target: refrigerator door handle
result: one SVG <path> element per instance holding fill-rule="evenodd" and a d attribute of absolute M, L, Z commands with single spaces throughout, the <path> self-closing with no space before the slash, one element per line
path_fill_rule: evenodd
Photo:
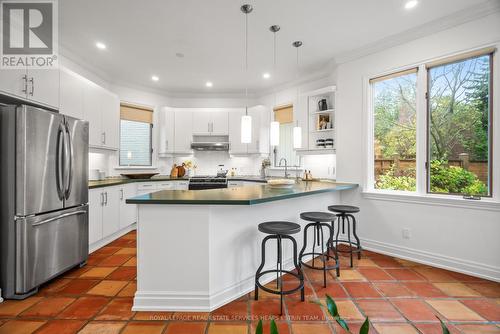
<path fill-rule="evenodd" d="M 60 220 L 60 219 L 75 215 L 84 214 L 85 214 L 88 212 L 84 210 L 78 210 L 80 211 L 76 211 L 60 215 L 56 217 L 50 218 L 31 225 L 34 227 L 39 226 L 44 224 L 49 223 L 53 221 Z"/>
<path fill-rule="evenodd" d="M 58 129 L 57 139 L 56 158 L 56 185 L 59 199 L 63 201 L 64 195 L 64 190 L 63 192 L 64 182 L 63 174 L 64 164 L 64 160 L 61 158 L 64 154 L 63 150 L 64 140 L 64 130 L 62 122 Z"/>
<path fill-rule="evenodd" d="M 68 199 L 71 193 L 73 177 L 73 161 L 74 157 L 71 138 L 70 132 L 67 124 L 64 124 L 65 132 L 66 133 L 65 140 L 65 149 L 67 153 L 65 155 L 66 160 L 65 167 L 65 177 L 67 178 L 65 184 L 65 190 L 64 195 L 65 199 Z"/>

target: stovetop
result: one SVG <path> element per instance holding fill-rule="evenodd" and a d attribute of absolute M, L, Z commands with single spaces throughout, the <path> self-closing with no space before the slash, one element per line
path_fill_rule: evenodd
<path fill-rule="evenodd" d="M 207 176 L 194 176 L 189 179 L 189 182 L 192 183 L 227 183 L 227 178 L 225 177 L 215 176 L 211 176 L 205 175 Z"/>

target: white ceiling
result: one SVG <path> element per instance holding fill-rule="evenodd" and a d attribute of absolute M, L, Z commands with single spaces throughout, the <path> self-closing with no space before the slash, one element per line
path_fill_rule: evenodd
<path fill-rule="evenodd" d="M 173 92 L 202 93 L 210 92 L 223 93 L 243 93 L 245 88 L 244 55 L 244 17 L 239 8 L 245 0 L 77 0 L 60 0 L 59 18 L 60 24 L 60 43 L 68 52 L 85 61 L 87 65 L 104 73 L 115 82 L 143 86 Z M 301 76 L 325 71 L 335 58 L 379 41 L 411 30 L 468 8 L 484 6 L 488 0 L 421 0 L 415 9 L 404 10 L 404 0 L 247 0 L 255 7 L 249 18 L 249 70 L 248 81 L 251 92 L 267 90 L 274 84 L 281 84 L 296 79 L 296 55 L 291 43 L 296 40 L 302 40 L 304 44 L 301 48 Z M 281 31 L 277 33 L 278 63 L 278 73 L 272 74 L 272 34 L 268 29 L 273 24 L 281 25 Z M 94 46 L 98 40 L 107 44 L 107 50 L 99 50 Z M 273 78 L 265 81 L 261 75 L 265 72 L 271 72 Z M 204 86 L 209 79 L 215 85 L 209 89 Z M 161 79 L 157 82 L 150 81 L 153 74 Z M 176 57 L 176 53 L 184 54 L 183 58 Z"/>

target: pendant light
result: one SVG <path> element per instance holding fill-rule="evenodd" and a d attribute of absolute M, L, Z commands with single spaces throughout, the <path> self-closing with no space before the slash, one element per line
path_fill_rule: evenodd
<path fill-rule="evenodd" d="M 272 121 L 270 124 L 270 146 L 279 146 L 280 128 L 280 123 L 277 121 Z M 276 65 L 277 61 L 276 50 L 276 33 L 280 30 L 280 26 L 276 25 L 272 25 L 269 29 L 274 35 L 273 41 L 273 66 L 274 78 L 276 78 Z M 277 96 L 276 89 L 274 86 L 274 107 L 277 103 Z"/>
<path fill-rule="evenodd" d="M 296 149 L 300 149 L 302 146 L 302 130 L 298 123 L 298 120 L 296 120 L 296 125 L 293 129 L 293 148 Z M 296 41 L 291 44 L 296 48 L 296 62 L 297 70 L 296 68 L 297 84 L 297 93 L 296 100 L 297 108 L 298 110 L 299 98 L 299 88 L 298 84 L 299 72 L 299 48 L 303 45 L 302 41 Z"/>
<path fill-rule="evenodd" d="M 248 15 L 252 12 L 253 8 L 250 4 L 246 4 L 241 6 L 241 10 L 245 15 L 245 100 L 246 98 L 245 107 L 245 115 L 242 116 L 241 121 L 241 143 L 246 144 L 250 144 L 252 141 L 252 117 L 248 115 Z"/>

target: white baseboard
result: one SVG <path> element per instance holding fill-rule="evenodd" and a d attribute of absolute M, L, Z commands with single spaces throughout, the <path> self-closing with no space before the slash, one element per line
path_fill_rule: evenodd
<path fill-rule="evenodd" d="M 124 235 L 131 231 L 136 229 L 136 223 L 133 224 L 128 226 L 104 238 L 89 245 L 89 254 L 119 238 Z"/>
<path fill-rule="evenodd" d="M 143 291 L 137 291 L 134 298 L 134 302 L 133 311 L 174 311 L 197 312 L 210 312 L 253 291 L 255 287 L 255 275 L 246 278 L 234 285 L 209 295 L 201 294 L 197 292 L 179 293 L 167 291 L 157 291 L 153 292 Z M 283 265 L 284 270 L 294 270 L 294 265 L 290 257 Z M 264 285 L 274 280 L 274 277 L 271 276 L 265 280 L 260 281 Z"/>
<path fill-rule="evenodd" d="M 372 251 L 428 265 L 457 272 L 498 282 L 500 282 L 500 268 L 484 264 L 447 256 L 420 250 L 372 240 L 361 238 L 361 242 L 363 249 Z"/>

